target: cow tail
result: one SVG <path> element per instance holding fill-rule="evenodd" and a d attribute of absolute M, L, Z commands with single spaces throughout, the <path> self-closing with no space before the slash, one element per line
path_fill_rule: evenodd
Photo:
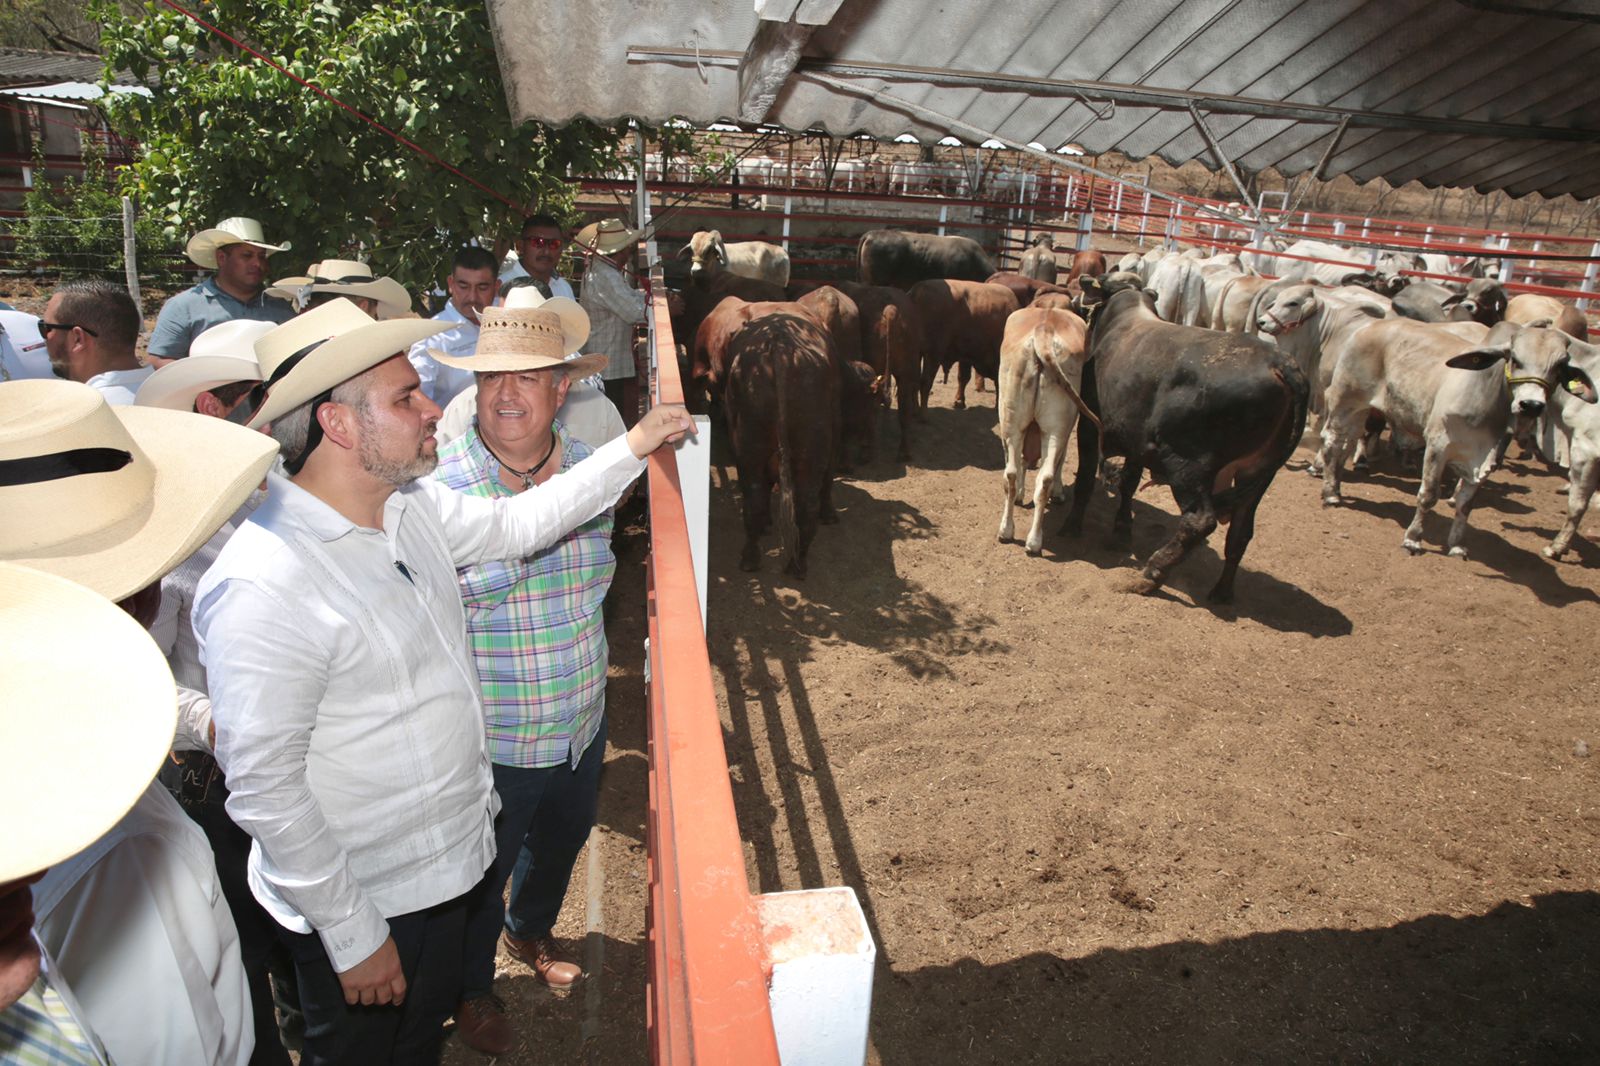
<path fill-rule="evenodd" d="M 785 552 L 786 559 L 792 562 L 799 560 L 800 539 L 797 521 L 798 498 L 793 465 L 793 447 L 791 431 L 801 428 L 795 425 L 795 415 L 790 410 L 789 389 L 780 387 L 777 394 L 777 426 L 779 467 L 778 474 L 779 487 L 776 514 L 779 536 Z"/>
<path fill-rule="evenodd" d="M 1304 372 L 1293 359 L 1281 358 L 1272 363 L 1271 372 L 1285 391 L 1289 403 L 1285 418 L 1279 423 L 1277 445 L 1271 461 L 1217 495 L 1216 502 L 1219 513 L 1230 514 L 1237 503 L 1263 493 L 1277 473 L 1293 455 L 1302 438 L 1308 414 L 1309 390 Z"/>
<path fill-rule="evenodd" d="M 1048 331 L 1048 359 L 1041 353 L 1045 346 L 1042 342 L 1047 329 L 1042 323 L 1036 327 L 1030 341 L 1035 360 L 1041 373 L 1049 373 L 1060 387 L 1066 391 L 1069 397 L 1078 408 L 1084 419 L 1098 431 L 1101 427 L 1100 419 L 1081 396 L 1079 389 L 1074 387 L 1061 370 L 1059 360 L 1062 355 L 1060 337 L 1053 329 Z M 1035 377 L 1036 402 L 1040 379 Z"/>

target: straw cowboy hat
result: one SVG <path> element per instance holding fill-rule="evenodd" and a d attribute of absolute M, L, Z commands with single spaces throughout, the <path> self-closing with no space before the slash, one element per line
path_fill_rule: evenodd
<path fill-rule="evenodd" d="M 400 283 L 389 277 L 375 278 L 369 265 L 358 261 L 325 260 L 308 266 L 306 275 L 280 279 L 265 291 L 267 295 L 291 301 L 299 309 L 303 309 L 313 295 L 325 293 L 373 299 L 378 303 L 378 318 L 391 318 L 411 311 L 411 297 Z"/>
<path fill-rule="evenodd" d="M 222 420 L 153 407 L 108 405 L 98 391 L 74 382 L 32 378 L 0 385 L 0 560 L 20 563 L 74 580 L 116 602 L 152 584 L 205 543 L 261 482 L 279 449 L 272 439 Z"/>
<path fill-rule="evenodd" d="M 585 225 L 574 237 L 574 243 L 582 249 L 597 252 L 602 255 L 610 255 L 632 245 L 643 236 L 644 230 L 631 230 L 619 219 L 609 218 Z"/>
<path fill-rule="evenodd" d="M 565 297 L 544 298 L 533 286 L 519 286 L 506 295 L 504 307 L 489 307 L 480 312 L 480 331 L 474 355 L 457 357 L 431 348 L 428 354 L 441 364 L 475 372 L 510 372 L 556 368 L 564 369 L 570 377 L 584 377 L 604 370 L 609 358 L 602 353 L 567 359 L 565 354 L 576 351 L 589 337 L 590 325 L 588 313 L 574 301 Z"/>
<path fill-rule="evenodd" d="M 186 253 L 192 262 L 206 269 L 217 268 L 216 252 L 220 247 L 239 243 L 249 244 L 272 253 L 289 250 L 292 246 L 287 242 L 279 246 L 266 243 L 261 225 L 257 220 L 243 217 L 232 217 L 220 221 L 215 227 L 201 231 L 193 236 L 186 246 Z"/>
<path fill-rule="evenodd" d="M 254 341 L 275 327 L 275 323 L 250 320 L 230 320 L 207 329 L 196 337 L 186 358 L 174 361 L 156 370 L 139 388 L 135 400 L 136 405 L 193 412 L 196 398 L 203 392 L 236 382 L 262 380 L 262 374 L 254 352 Z"/>
<path fill-rule="evenodd" d="M 0 849 L 0 884 L 34 874 L 83 850 L 118 822 L 151 783 L 171 745 L 177 719 L 176 689 L 168 665 L 150 635 L 126 612 L 97 593 L 63 578 L 19 565 L 0 563 L 0 645 L 6 648 L 6 669 L 0 672 L 0 749 L 16 754 L 0 777 L 0 809 L 6 810 L 4 847 Z M 36 756 L 70 751 L 71 773 L 64 773 L 57 759 Z M 88 655 L 95 668 L 82 669 Z"/>
<path fill-rule="evenodd" d="M 249 423 L 250 428 L 260 427 L 335 388 L 343 382 L 410 348 L 414 343 L 451 328 L 450 322 L 431 319 L 405 318 L 376 321 L 344 297 L 312 309 L 272 329 L 257 340 L 254 348 L 266 385 L 267 399 Z"/>

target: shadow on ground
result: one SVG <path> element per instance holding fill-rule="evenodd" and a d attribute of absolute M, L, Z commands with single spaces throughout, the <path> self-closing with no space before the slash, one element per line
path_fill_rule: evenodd
<path fill-rule="evenodd" d="M 1197 1063 L 1341 1061 L 1482 1063 L 1595 1061 L 1600 1054 L 1600 1012 L 1594 1009 L 1594 987 L 1600 968 L 1600 896 L 1591 891 L 1534 896 L 1526 905 L 1508 902 L 1479 917 L 1429 916 L 1379 929 L 1353 931 L 1319 929 L 1265 933 L 1214 943 L 1184 942 L 1127 950 L 1105 950 L 1074 959 L 1042 952 L 991 966 L 967 958 L 951 964 L 880 976 L 875 988 L 873 1044 L 884 1066 L 925 1066 L 949 1063 Z"/>

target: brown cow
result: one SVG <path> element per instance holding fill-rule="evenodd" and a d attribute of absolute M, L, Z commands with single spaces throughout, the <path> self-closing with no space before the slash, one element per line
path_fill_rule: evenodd
<path fill-rule="evenodd" d="M 1068 285 L 1075 279 L 1085 275 L 1099 277 L 1107 272 L 1107 263 L 1102 252 L 1092 249 L 1074 252 L 1066 281 Z"/>
<path fill-rule="evenodd" d="M 1018 301 L 1019 307 L 1029 307 L 1038 296 L 1051 293 L 1071 295 L 1070 290 L 1063 286 L 1034 279 L 1018 273 L 997 272 L 986 279 L 986 283 L 1003 285 L 1011 291 Z"/>
<path fill-rule="evenodd" d="M 875 454 L 876 433 L 879 407 L 877 388 L 880 376 L 870 364 L 860 360 L 847 363 L 840 381 L 841 439 L 837 469 L 846 473 L 850 469 L 845 464 L 850 442 L 858 442 L 861 462 L 870 462 Z"/>
<path fill-rule="evenodd" d="M 994 378 L 998 372 L 1000 345 L 1008 315 L 1019 309 L 1016 296 L 1005 286 L 979 282 L 942 280 L 920 281 L 909 290 L 924 332 L 921 387 L 921 402 L 925 408 L 937 372 L 959 363 L 957 394 L 954 407 L 965 408 L 965 387 L 973 371 L 986 378 Z"/>
<path fill-rule="evenodd" d="M 859 309 L 853 299 L 832 285 L 823 285 L 806 293 L 795 302 L 806 310 L 824 329 L 830 340 L 830 354 L 840 375 L 842 405 L 849 385 L 851 364 L 862 362 L 862 341 Z M 838 456 L 838 469 L 849 472 L 853 467 L 851 454 L 864 463 L 875 456 L 876 421 L 845 418 Z"/>
<path fill-rule="evenodd" d="M 740 483 L 746 538 L 740 557 L 741 570 L 757 571 L 761 554 L 759 537 L 771 525 L 773 486 L 779 490 L 778 525 L 786 555 L 785 573 L 805 577 L 808 550 L 820 523 L 837 522 L 831 498 L 834 459 L 840 419 L 839 374 L 832 361 L 826 332 L 801 308 L 793 303 L 763 303 L 740 309 L 718 308 L 746 318 L 725 346 L 725 368 L 717 375 Z"/>
<path fill-rule="evenodd" d="M 725 297 L 734 296 L 745 302 L 771 301 L 780 302 L 788 299 L 784 289 L 771 283 L 748 278 L 724 271 L 702 285 L 698 283 L 686 286 L 678 295 L 682 302 L 681 312 L 674 313 L 672 320 L 674 336 L 678 343 L 685 345 L 691 344 L 702 321 Z"/>
<path fill-rule="evenodd" d="M 841 282 L 837 285 L 857 303 L 861 321 L 863 357 L 879 374 L 878 392 L 882 406 L 890 406 L 891 380 L 897 393 L 901 439 L 897 459 L 903 462 L 910 461 L 911 422 L 919 414 L 922 337 L 915 306 L 906 291 L 886 286 L 870 286 L 853 282 Z"/>
<path fill-rule="evenodd" d="M 1047 232 L 1038 235 L 1033 244 L 1020 256 L 1017 274 L 1051 284 L 1057 283 L 1059 268 L 1055 253 L 1053 235 Z"/>

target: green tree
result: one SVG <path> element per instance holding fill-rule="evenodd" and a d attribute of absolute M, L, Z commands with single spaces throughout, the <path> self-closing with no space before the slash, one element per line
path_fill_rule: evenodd
<path fill-rule="evenodd" d="M 58 187 L 50 183 L 36 143 L 34 170 L 39 179 L 24 197 L 24 217 L 17 222 L 13 254 L 26 266 L 52 266 L 64 277 L 104 277 L 121 281 L 124 269 L 124 242 L 121 201 L 107 177 L 104 150 L 98 142 L 86 137 L 83 144 L 84 173 L 80 179 L 65 178 Z M 167 245 L 160 226 L 150 219 L 140 219 L 135 226 L 135 238 L 143 252 L 139 261 L 141 273 L 166 283 L 169 279 L 161 268 L 168 264 L 158 253 Z"/>
<path fill-rule="evenodd" d="M 136 16 L 126 15 L 114 0 L 92 0 L 107 70 L 127 69 L 152 86 L 153 98 L 119 97 L 111 113 L 119 132 L 142 141 L 144 156 L 127 173 L 128 191 L 179 239 L 224 217 L 244 214 L 261 220 L 272 240 L 291 240 L 294 249 L 274 261 L 295 269 L 323 257 L 363 258 L 416 292 L 441 280 L 453 249 L 470 238 L 505 239 L 514 235 L 521 216 L 535 207 L 569 218 L 576 189 L 567 176 L 601 172 L 616 166 L 626 129 L 579 122 L 560 128 L 511 121 L 484 5 L 478 0 L 393 0 L 380 4 L 314 0 L 213 0 L 184 6 L 331 95 L 435 154 L 511 201 L 502 202 L 166 6 L 148 2 Z"/>

